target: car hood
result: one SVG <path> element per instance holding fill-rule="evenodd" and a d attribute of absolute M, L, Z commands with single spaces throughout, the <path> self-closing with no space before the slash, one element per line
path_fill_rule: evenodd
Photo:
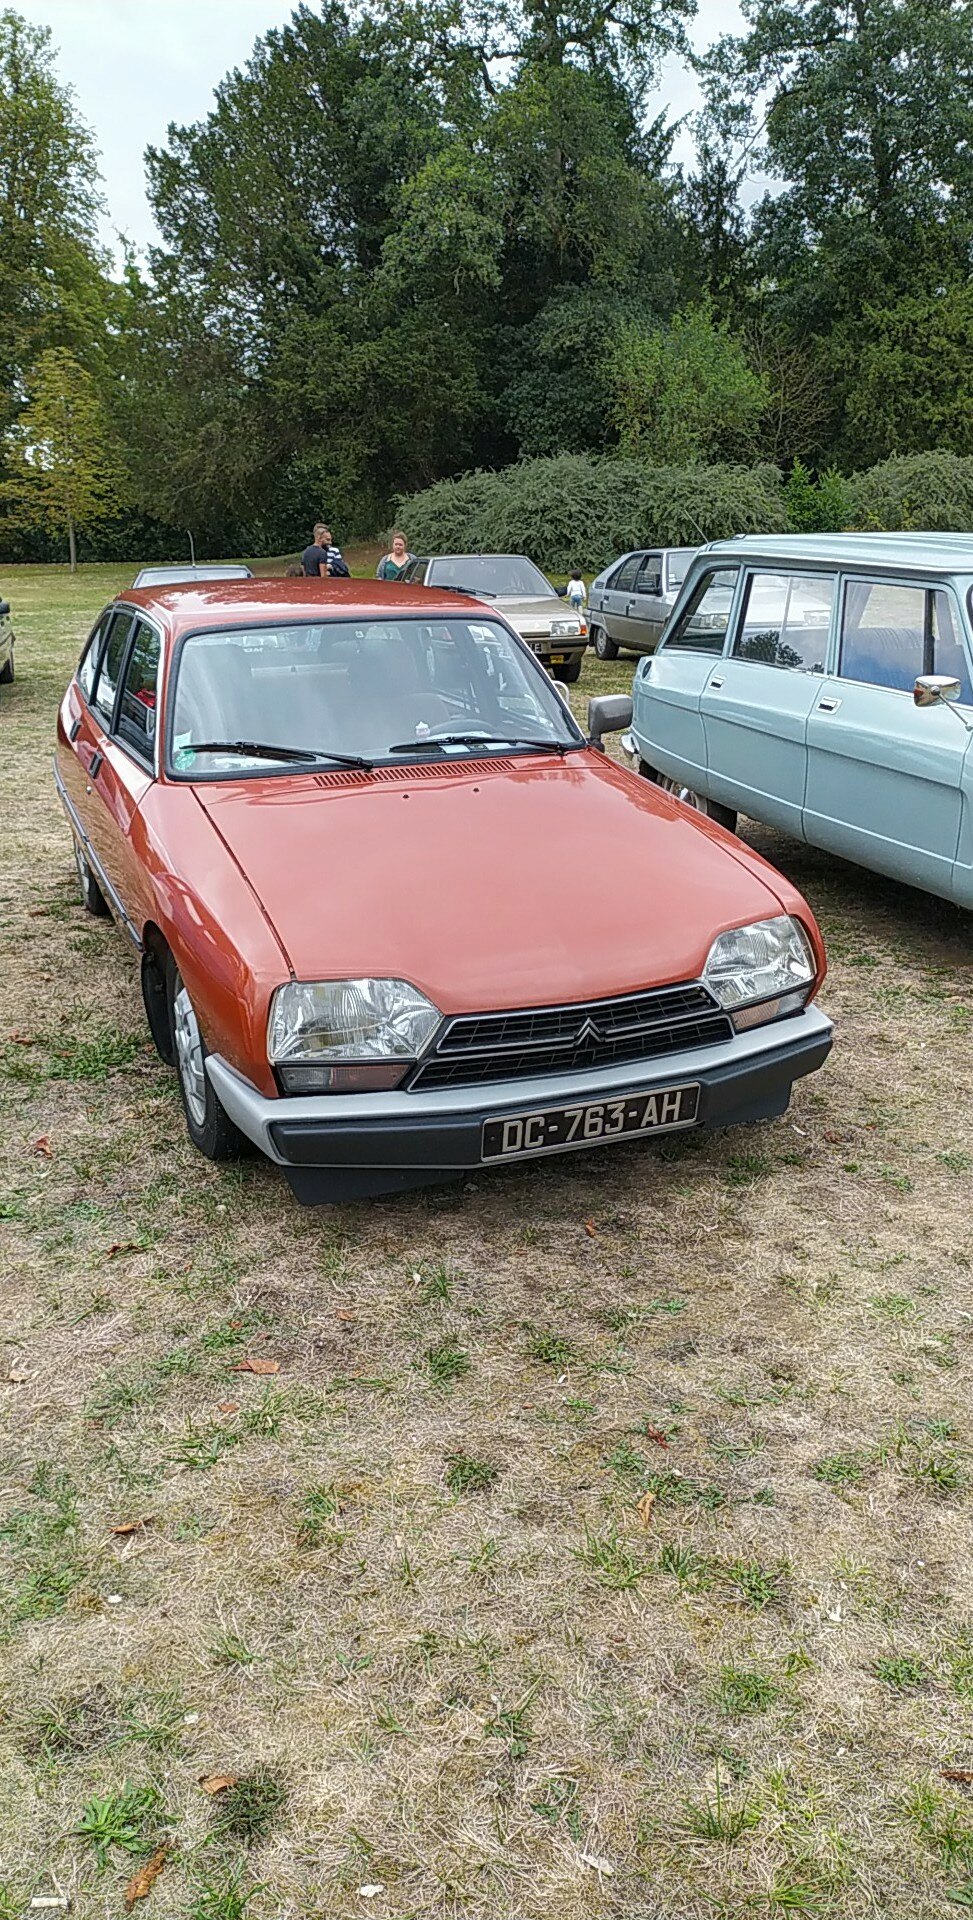
<path fill-rule="evenodd" d="M 447 1013 L 576 1001 L 698 977 L 718 931 L 781 912 L 773 869 L 714 826 L 590 748 L 557 760 L 539 756 L 376 770 L 372 775 L 340 772 L 198 784 L 194 793 L 264 907 L 297 979 L 395 976 L 410 980 Z"/>
<path fill-rule="evenodd" d="M 567 601 L 559 597 L 539 596 L 499 596 L 488 603 L 499 609 L 516 629 L 524 627 L 532 633 L 548 632 L 553 621 L 562 619 L 577 620 L 577 614 Z"/>

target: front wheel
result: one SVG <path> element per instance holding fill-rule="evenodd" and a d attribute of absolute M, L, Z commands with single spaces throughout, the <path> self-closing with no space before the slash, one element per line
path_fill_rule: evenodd
<path fill-rule="evenodd" d="M 695 792 L 680 781 L 664 776 L 658 776 L 658 783 L 663 789 L 705 817 L 710 819 L 729 832 L 735 833 L 737 825 L 737 812 Z"/>
<path fill-rule="evenodd" d="M 187 1128 L 192 1142 L 204 1156 L 215 1162 L 237 1160 L 244 1151 L 244 1138 L 220 1105 L 205 1069 L 206 1047 L 190 997 L 171 956 L 167 968 L 168 999 L 173 1053 L 177 1068 Z"/>
<path fill-rule="evenodd" d="M 552 670 L 555 678 L 566 684 L 573 684 L 577 682 L 580 676 L 583 657 L 579 654 Z"/>
<path fill-rule="evenodd" d="M 598 659 L 605 662 L 613 661 L 618 658 L 619 649 L 617 643 L 610 639 L 605 630 L 597 626 L 593 628 L 592 641 L 595 654 Z"/>

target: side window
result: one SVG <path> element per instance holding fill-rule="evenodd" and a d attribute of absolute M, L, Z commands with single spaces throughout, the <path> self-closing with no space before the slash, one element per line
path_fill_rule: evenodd
<path fill-rule="evenodd" d="M 625 560 L 608 583 L 612 590 L 623 592 L 633 591 L 643 556 L 640 552 Z"/>
<path fill-rule="evenodd" d="M 677 648 L 722 654 L 731 607 L 739 573 L 738 567 L 703 572 L 693 589 L 689 602 L 672 631 L 666 635 L 664 643 L 667 648 Z"/>
<path fill-rule="evenodd" d="M 110 726 L 113 717 L 118 678 L 134 618 L 130 612 L 120 612 L 115 614 L 102 654 L 99 668 L 96 677 L 92 702 L 106 726 Z"/>
<path fill-rule="evenodd" d="M 137 626 L 123 681 L 118 717 L 118 734 L 150 760 L 153 756 L 156 727 L 157 687 L 161 647 L 158 632 L 141 620 Z"/>
<path fill-rule="evenodd" d="M 643 561 L 636 582 L 635 590 L 637 594 L 657 596 L 662 593 L 662 556 L 658 554 L 648 554 Z"/>
<path fill-rule="evenodd" d="M 833 577 L 753 573 L 746 584 L 741 621 L 731 649 L 734 657 L 799 671 L 824 672 L 835 583 Z"/>
<path fill-rule="evenodd" d="M 840 676 L 893 690 L 911 693 L 916 678 L 924 671 L 926 612 L 926 590 L 897 582 L 872 582 L 852 579 L 846 583 L 842 616 Z"/>
<path fill-rule="evenodd" d="M 961 688 L 960 700 L 965 704 L 973 704 L 969 665 L 959 621 L 951 595 L 938 589 L 932 595 L 933 671 L 959 680 Z"/>
<path fill-rule="evenodd" d="M 85 698 L 90 701 L 100 655 L 112 616 L 113 609 L 109 607 L 101 616 L 89 639 L 79 665 L 77 677 L 79 686 Z"/>
<path fill-rule="evenodd" d="M 406 568 L 403 577 L 403 583 L 421 583 L 426 563 L 420 559 L 413 559 Z"/>

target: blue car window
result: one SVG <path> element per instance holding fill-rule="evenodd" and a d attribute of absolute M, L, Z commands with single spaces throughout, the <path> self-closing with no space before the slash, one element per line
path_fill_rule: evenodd
<path fill-rule="evenodd" d="M 932 630 L 933 636 L 933 671 L 959 680 L 961 688 L 960 700 L 965 704 L 973 704 L 969 664 L 950 595 L 937 589 L 933 594 Z"/>
<path fill-rule="evenodd" d="M 733 656 L 791 670 L 823 672 L 826 660 L 835 582 L 831 576 L 754 573 L 748 582 L 741 622 L 733 644 Z"/>
<path fill-rule="evenodd" d="M 924 672 L 926 613 L 926 590 L 895 582 L 851 580 L 846 583 L 842 621 L 840 676 L 897 691 L 912 692 L 916 678 Z"/>
<path fill-rule="evenodd" d="M 705 571 L 697 581 L 686 607 L 664 643 L 667 648 L 679 648 L 718 654 L 723 652 L 730 611 L 739 574 L 739 567 Z"/>

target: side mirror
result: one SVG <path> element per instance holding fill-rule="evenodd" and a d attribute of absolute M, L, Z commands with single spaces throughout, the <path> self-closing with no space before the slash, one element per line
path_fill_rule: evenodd
<path fill-rule="evenodd" d="M 630 727 L 633 717 L 633 701 L 630 695 L 605 695 L 588 700 L 588 724 L 591 740 L 598 745 L 606 733 L 618 732 Z"/>
<path fill-rule="evenodd" d="M 960 680 L 949 676 L 933 674 L 918 677 L 914 683 L 913 698 L 916 706 L 925 707 L 958 700 L 961 693 Z"/>

